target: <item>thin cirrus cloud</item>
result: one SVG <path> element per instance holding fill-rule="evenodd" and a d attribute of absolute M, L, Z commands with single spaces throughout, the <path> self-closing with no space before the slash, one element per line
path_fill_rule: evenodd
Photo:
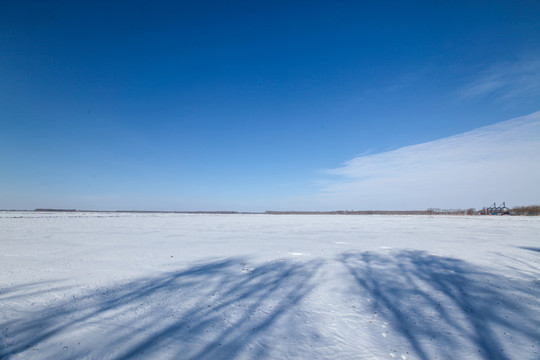
<path fill-rule="evenodd" d="M 540 202 L 540 111 L 530 115 L 498 123 L 458 135 L 420 144 L 404 147 L 391 151 L 357 157 L 345 163 L 342 167 L 325 171 L 329 175 L 333 175 L 334 179 L 327 182 L 317 198 L 317 206 L 353 209 L 423 209 L 431 207 L 458 208 L 473 207 L 480 208 L 494 202 L 506 201 L 511 205 L 522 205 Z"/>
<path fill-rule="evenodd" d="M 493 96 L 501 100 L 512 102 L 515 101 L 532 100 L 540 98 L 540 60 L 534 59 L 525 59 L 511 63 L 499 63 L 493 65 L 478 74 L 476 79 L 467 85 L 462 92 L 462 97 L 471 99 L 489 96 Z"/>

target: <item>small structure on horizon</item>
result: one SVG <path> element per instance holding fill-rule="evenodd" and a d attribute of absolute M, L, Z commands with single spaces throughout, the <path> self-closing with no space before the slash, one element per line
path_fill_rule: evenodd
<path fill-rule="evenodd" d="M 493 205 L 488 207 L 485 207 L 481 210 L 481 214 L 488 215 L 506 215 L 510 214 L 510 209 L 506 206 L 505 202 L 502 202 L 502 204 L 498 206 L 497 205 L 496 203 L 493 203 Z"/>

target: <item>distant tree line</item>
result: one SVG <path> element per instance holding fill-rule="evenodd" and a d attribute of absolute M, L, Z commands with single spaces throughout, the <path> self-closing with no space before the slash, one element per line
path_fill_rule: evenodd
<path fill-rule="evenodd" d="M 434 208 L 430 208 L 427 210 L 428 214 L 433 214 L 433 215 L 437 214 L 454 215 L 472 215 L 476 214 L 476 210 L 474 208 L 466 209 L 448 209 Z"/>
<path fill-rule="evenodd" d="M 40 212 L 76 212 L 79 210 L 75 209 L 63 209 L 45 208 L 38 208 L 33 211 Z"/>
<path fill-rule="evenodd" d="M 533 215 L 537 216 L 540 215 L 540 205 L 531 205 L 527 206 L 521 206 L 515 207 L 511 209 L 511 214 L 518 215 L 522 215 L 529 216 Z"/>
<path fill-rule="evenodd" d="M 473 208 L 465 209 L 452 209 L 430 208 L 426 210 L 403 210 L 399 211 L 389 210 L 348 210 L 326 211 L 265 211 L 264 214 L 283 215 L 486 215 L 492 213 L 482 210 L 477 210 Z M 99 212 L 130 213 L 178 213 L 183 214 L 187 213 L 192 214 L 250 214 L 246 212 L 226 211 L 142 211 L 126 210 L 106 211 L 63 209 L 37 208 L 33 211 L 39 212 Z M 513 215 L 536 216 L 540 215 L 540 205 L 530 205 L 528 206 L 521 206 L 515 207 L 503 213 Z"/>

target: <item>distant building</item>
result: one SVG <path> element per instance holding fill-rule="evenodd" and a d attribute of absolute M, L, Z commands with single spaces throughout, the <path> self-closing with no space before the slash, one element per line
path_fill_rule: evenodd
<path fill-rule="evenodd" d="M 481 214 L 486 215 L 506 215 L 510 214 L 510 209 L 506 206 L 504 201 L 501 205 L 497 206 L 497 204 L 493 202 L 493 206 L 485 207 L 481 210 Z"/>

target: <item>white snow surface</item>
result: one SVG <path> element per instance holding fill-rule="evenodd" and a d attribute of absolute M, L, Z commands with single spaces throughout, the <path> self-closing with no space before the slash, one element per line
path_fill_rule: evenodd
<path fill-rule="evenodd" d="M 0 359 L 458 359 L 540 359 L 540 217 L 440 216 L 252 215 L 0 212 Z"/>

